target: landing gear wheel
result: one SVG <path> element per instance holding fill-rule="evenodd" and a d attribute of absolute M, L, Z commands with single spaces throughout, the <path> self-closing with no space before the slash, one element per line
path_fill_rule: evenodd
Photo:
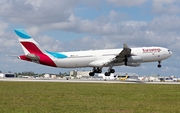
<path fill-rule="evenodd" d="M 125 62 L 124 65 L 127 66 L 127 62 Z"/>
<path fill-rule="evenodd" d="M 116 70 L 112 69 L 111 68 L 110 73 L 115 73 L 115 71 Z"/>
<path fill-rule="evenodd" d="M 93 70 L 94 73 L 102 73 L 102 68 L 96 67 L 98 68 L 94 67 Z"/>
<path fill-rule="evenodd" d="M 90 72 L 89 75 L 90 76 L 94 76 L 95 73 L 94 72 Z"/>
<path fill-rule="evenodd" d="M 105 72 L 105 76 L 110 76 L 111 73 L 109 72 Z"/>
<path fill-rule="evenodd" d="M 162 66 L 160 64 L 156 67 L 161 68 Z"/>
<path fill-rule="evenodd" d="M 102 73 L 102 70 L 98 70 L 98 73 Z"/>
<path fill-rule="evenodd" d="M 158 66 L 156 67 L 161 68 L 161 61 L 158 61 Z"/>
<path fill-rule="evenodd" d="M 127 66 L 127 60 L 128 62 L 127 58 L 127 56 L 124 61 L 124 65 Z"/>

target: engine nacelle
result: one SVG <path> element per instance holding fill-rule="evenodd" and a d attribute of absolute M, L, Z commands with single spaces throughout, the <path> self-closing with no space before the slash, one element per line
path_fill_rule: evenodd
<path fill-rule="evenodd" d="M 130 63 L 128 61 L 126 66 L 129 66 L 136 67 L 141 65 L 141 62 L 134 63 Z"/>
<path fill-rule="evenodd" d="M 140 56 L 131 56 L 127 58 L 126 66 L 131 66 L 135 67 L 140 66 L 142 61 L 142 57 Z"/>

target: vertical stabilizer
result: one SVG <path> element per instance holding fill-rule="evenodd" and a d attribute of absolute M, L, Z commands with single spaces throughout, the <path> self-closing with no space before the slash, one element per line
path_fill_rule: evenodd
<path fill-rule="evenodd" d="M 18 57 L 19 59 L 23 60 L 30 61 L 38 63 L 45 65 L 56 67 L 57 67 L 54 61 L 53 60 L 52 55 L 49 55 L 45 50 L 40 47 L 40 46 L 28 33 L 22 29 L 15 29 L 15 31 L 14 29 L 15 33 L 20 37 L 18 38 L 21 45 L 25 54 L 26 55 L 22 55 Z"/>
<path fill-rule="evenodd" d="M 44 51 L 40 46 L 27 32 L 22 29 L 15 29 L 15 31 L 14 29 L 15 33 L 20 37 L 18 38 L 21 45 L 25 54 L 26 55 L 30 53 L 36 54 L 41 53 L 45 53 L 45 49 Z"/>

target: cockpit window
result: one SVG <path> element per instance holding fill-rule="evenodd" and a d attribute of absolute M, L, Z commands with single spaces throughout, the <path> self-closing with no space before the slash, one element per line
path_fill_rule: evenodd
<path fill-rule="evenodd" d="M 168 51 L 170 55 L 172 53 L 169 49 Z"/>

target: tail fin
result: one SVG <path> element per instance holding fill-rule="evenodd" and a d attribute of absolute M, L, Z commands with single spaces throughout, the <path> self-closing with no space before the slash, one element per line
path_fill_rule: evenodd
<path fill-rule="evenodd" d="M 30 53 L 31 54 L 39 54 L 46 53 L 45 50 L 43 50 L 37 42 L 27 33 L 22 29 L 15 29 L 15 31 L 14 29 L 15 33 L 20 37 L 18 38 L 21 45 L 25 54 L 26 55 Z"/>
<path fill-rule="evenodd" d="M 21 45 L 24 51 L 25 55 L 22 55 L 18 57 L 19 59 L 23 60 L 30 61 L 38 63 L 45 65 L 56 67 L 57 67 L 55 63 L 49 54 L 47 54 L 47 53 L 44 49 L 43 50 L 40 46 L 35 40 L 22 29 L 15 29 L 15 31 L 14 29 L 15 33 L 20 37 L 18 38 Z"/>

